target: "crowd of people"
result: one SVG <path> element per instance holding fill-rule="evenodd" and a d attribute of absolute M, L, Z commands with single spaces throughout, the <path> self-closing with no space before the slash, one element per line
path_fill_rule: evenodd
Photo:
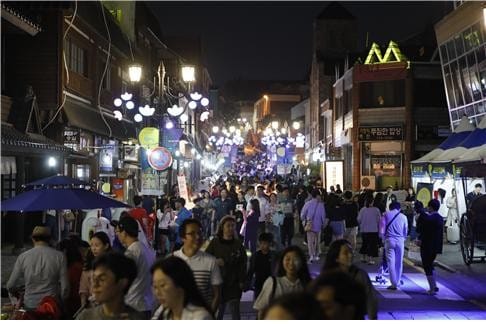
<path fill-rule="evenodd" d="M 433 261 L 442 248 L 443 220 L 439 218 L 437 200 L 431 200 L 427 209 L 415 200 L 412 190 L 406 200 L 414 202 L 412 210 L 402 207 L 390 187 L 385 194 L 366 190 L 355 194 L 349 191 L 342 191 L 339 185 L 327 192 L 318 178 L 308 184 L 289 178 L 277 177 L 267 180 L 247 178 L 222 177 L 208 190 L 202 190 L 192 202 L 195 206 L 189 210 L 175 187 L 171 195 L 153 200 L 149 197 L 134 197 L 135 208 L 122 213 L 119 220 L 112 222 L 116 234 L 113 240 L 103 231 L 93 232 L 88 243 L 73 234 L 61 241 L 57 250 L 49 246 L 51 235 L 48 227 L 35 227 L 32 237 L 34 248 L 19 256 L 7 286 L 13 294 L 21 281 L 25 282 L 24 309 L 40 314 L 38 307 L 46 296 L 54 297 L 62 312 L 57 316 L 68 319 L 222 319 L 228 309 L 232 319 L 241 319 L 240 304 L 243 292 L 254 291 L 254 307 L 260 319 L 376 319 L 378 312 L 377 296 L 367 273 L 353 263 L 353 254 L 360 253 L 362 262 L 374 264 L 379 256 L 380 247 L 384 248 L 382 263 L 388 266 L 391 290 L 400 289 L 405 239 L 416 230 L 421 240 L 422 257 L 431 295 L 438 291 L 433 272 Z M 320 274 L 314 279 L 309 272 L 309 264 L 319 262 L 321 257 L 325 258 Z M 295 236 L 304 237 L 303 245 L 297 242 Z"/>

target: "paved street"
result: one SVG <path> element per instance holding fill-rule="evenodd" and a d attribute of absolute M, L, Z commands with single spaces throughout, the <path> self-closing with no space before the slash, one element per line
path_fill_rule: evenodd
<path fill-rule="evenodd" d="M 395 291 L 386 290 L 388 283 L 381 284 L 374 280 L 379 271 L 379 259 L 375 265 L 360 263 L 358 259 L 356 264 L 367 271 L 378 293 L 379 301 L 379 319 L 452 319 L 456 320 L 465 319 L 486 320 L 486 274 L 486 263 L 477 263 L 470 266 L 464 265 L 460 256 L 459 245 L 444 244 L 444 255 L 439 258 L 441 263 L 446 262 L 447 270 L 437 266 L 438 283 L 439 291 L 437 295 L 431 297 L 425 293 L 428 286 L 423 270 L 408 259 L 405 259 L 404 266 L 403 286 L 401 290 Z M 16 257 L 11 254 L 11 246 L 2 246 L 1 277 L 2 287 L 4 286 L 13 267 Z M 248 291 L 243 296 L 241 302 L 242 319 L 256 319 L 256 312 L 252 309 L 253 299 L 253 291 Z M 318 276 L 324 258 L 320 258 L 322 262 L 309 265 L 312 277 Z M 297 237 L 295 242 L 301 245 L 301 238 Z M 2 303 L 8 302 L 8 299 L 2 299 Z M 229 312 L 224 318 L 230 319 Z"/>

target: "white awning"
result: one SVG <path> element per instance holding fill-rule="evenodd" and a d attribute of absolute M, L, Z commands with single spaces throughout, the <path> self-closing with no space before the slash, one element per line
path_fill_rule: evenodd
<path fill-rule="evenodd" d="M 16 165 L 16 161 L 15 157 L 1 157 L 1 174 L 3 175 L 7 175 L 14 174 L 17 172 Z"/>

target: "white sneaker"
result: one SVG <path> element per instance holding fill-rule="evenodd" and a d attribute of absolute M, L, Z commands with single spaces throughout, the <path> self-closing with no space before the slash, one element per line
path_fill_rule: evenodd
<path fill-rule="evenodd" d="M 319 255 L 318 257 L 317 255 L 314 259 L 315 261 L 319 261 L 320 259 Z"/>

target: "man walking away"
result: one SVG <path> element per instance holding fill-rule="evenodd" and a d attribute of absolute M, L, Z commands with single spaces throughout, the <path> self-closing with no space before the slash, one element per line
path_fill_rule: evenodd
<path fill-rule="evenodd" d="M 419 215 L 417 222 L 417 232 L 419 233 L 421 258 L 422 262 L 430 289 L 429 288 L 428 294 L 435 295 L 438 290 L 433 271 L 434 269 L 433 264 L 437 254 L 442 254 L 443 242 L 443 230 L 444 226 L 443 217 L 438 212 L 440 206 L 440 202 L 434 199 L 429 201 L 428 205 L 429 213 L 427 213 L 419 206 L 417 211 Z"/>
<path fill-rule="evenodd" d="M 21 282 L 25 284 L 24 303 L 26 310 L 32 310 L 36 309 L 40 301 L 47 296 L 53 296 L 59 301 L 65 300 L 69 295 L 69 285 L 67 273 L 67 264 L 63 253 L 49 246 L 48 242 L 51 238 L 50 228 L 42 226 L 36 226 L 32 233 L 33 248 L 19 255 L 15 263 L 9 279 L 7 283 L 7 289 L 11 292 L 15 292 L 17 288 L 21 285 Z"/>
<path fill-rule="evenodd" d="M 404 244 L 408 231 L 408 221 L 406 216 L 400 212 L 400 203 L 395 201 L 390 204 L 389 211 L 385 212 L 383 219 L 382 233 L 385 240 L 385 252 L 388 265 L 391 284 L 387 289 L 394 290 L 400 285 L 403 266 Z"/>

